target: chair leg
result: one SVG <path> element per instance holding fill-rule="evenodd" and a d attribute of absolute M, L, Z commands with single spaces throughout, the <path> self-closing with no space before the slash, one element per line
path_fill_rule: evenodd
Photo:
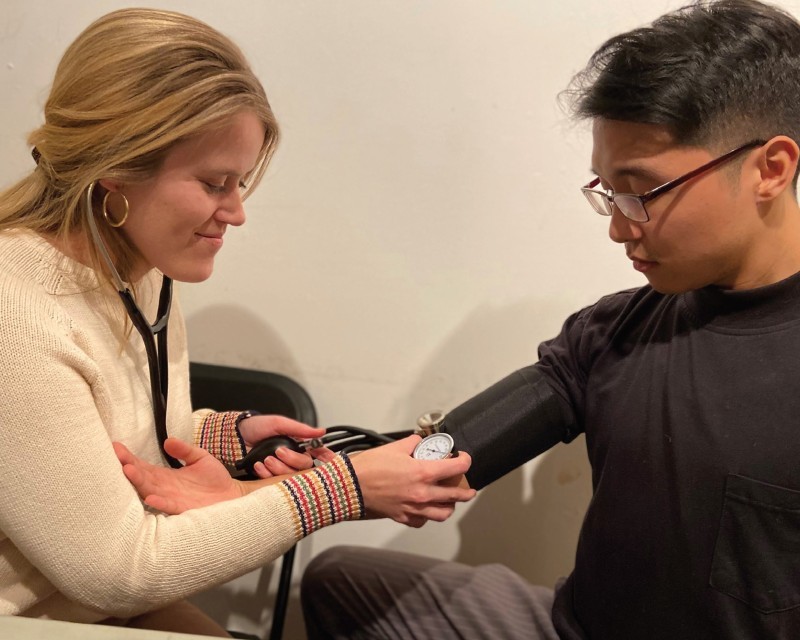
<path fill-rule="evenodd" d="M 261 640 L 257 635 L 234 631 L 228 630 L 228 632 L 232 638 L 240 639 L 245 640 Z"/>
<path fill-rule="evenodd" d="M 283 556 L 279 581 L 278 590 L 276 597 L 272 623 L 269 640 L 281 640 L 282 636 L 291 585 L 291 580 L 296 549 L 296 545 L 288 550 Z"/>

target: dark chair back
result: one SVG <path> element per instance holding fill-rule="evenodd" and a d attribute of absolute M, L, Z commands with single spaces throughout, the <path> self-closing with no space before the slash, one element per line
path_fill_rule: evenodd
<path fill-rule="evenodd" d="M 300 384 L 288 377 L 278 373 L 234 367 L 192 362 L 190 366 L 191 400 L 194 408 L 211 408 L 218 411 L 237 410 L 255 410 L 261 413 L 281 415 L 315 426 L 317 419 L 316 411 L 310 395 Z"/>
<path fill-rule="evenodd" d="M 288 377 L 278 373 L 234 367 L 192 362 L 190 366 L 191 401 L 194 409 L 209 408 L 219 411 L 236 410 L 254 410 L 264 414 L 282 415 L 315 427 L 317 422 L 316 410 L 309 394 L 300 384 Z M 290 590 L 295 547 L 292 547 L 283 557 L 269 640 L 281 640 Z M 232 637 L 251 638 L 255 636 L 231 631 Z"/>

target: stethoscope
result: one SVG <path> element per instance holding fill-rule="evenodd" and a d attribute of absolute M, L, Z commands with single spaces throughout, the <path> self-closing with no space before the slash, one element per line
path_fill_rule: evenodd
<path fill-rule="evenodd" d="M 171 278 L 163 275 L 155 324 L 150 324 L 116 269 L 97 228 L 94 218 L 92 198 L 96 182 L 92 182 L 87 189 L 86 200 L 90 233 L 105 263 L 131 322 L 142 338 L 147 356 L 155 430 L 161 452 L 171 467 L 178 468 L 183 466 L 180 461 L 168 454 L 163 447 L 168 435 L 166 420 L 168 388 L 168 359 L 167 330 L 173 291 Z M 350 453 L 388 443 L 412 434 L 414 430 L 408 430 L 389 433 L 381 433 L 358 427 L 342 425 L 328 428 L 323 436 L 306 441 L 299 442 L 287 436 L 277 436 L 265 439 L 253 446 L 247 454 L 234 465 L 244 479 L 258 479 L 254 469 L 255 463 L 275 454 L 277 448 L 283 446 L 299 452 L 324 445 L 336 452 Z M 419 417 L 417 433 L 429 437 L 434 433 L 436 420 L 441 421 L 441 416 L 436 412 Z M 430 456 L 435 439 L 426 439 L 429 448 L 420 447 L 419 452 L 415 451 L 414 457 Z M 441 434 L 450 440 L 443 443 L 449 455 L 452 448 L 452 439 L 446 434 Z"/>
<path fill-rule="evenodd" d="M 109 269 L 111 277 L 131 321 L 143 340 L 147 358 L 155 429 L 161 452 L 172 468 L 181 468 L 182 463 L 164 451 L 164 443 L 168 436 L 166 423 L 168 384 L 168 362 L 167 329 L 172 299 L 172 279 L 163 275 L 155 324 L 150 324 L 116 269 L 95 223 L 92 196 L 96 183 L 92 182 L 87 189 L 86 200 L 89 229 L 96 246 Z"/>

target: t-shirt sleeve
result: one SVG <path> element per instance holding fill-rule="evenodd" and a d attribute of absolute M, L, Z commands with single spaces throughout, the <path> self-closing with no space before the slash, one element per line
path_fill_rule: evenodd
<path fill-rule="evenodd" d="M 539 359 L 535 366 L 544 375 L 559 398 L 569 426 L 564 441 L 573 439 L 584 430 L 587 388 L 593 363 L 601 352 L 611 346 L 611 339 L 618 324 L 625 314 L 625 310 L 631 299 L 638 290 L 633 289 L 603 297 L 595 304 L 584 308 L 568 317 L 557 336 L 540 344 L 538 352 Z"/>

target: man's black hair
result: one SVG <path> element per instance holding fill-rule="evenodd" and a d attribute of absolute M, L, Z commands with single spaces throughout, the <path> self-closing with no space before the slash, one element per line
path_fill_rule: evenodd
<path fill-rule="evenodd" d="M 800 143 L 800 23 L 780 8 L 753 0 L 702 0 L 662 16 L 650 25 L 611 38 L 596 51 L 583 71 L 576 75 L 567 93 L 575 114 L 582 118 L 599 118 L 660 125 L 670 132 L 676 143 L 724 150 L 754 139 L 768 139 L 781 133 Z"/>

